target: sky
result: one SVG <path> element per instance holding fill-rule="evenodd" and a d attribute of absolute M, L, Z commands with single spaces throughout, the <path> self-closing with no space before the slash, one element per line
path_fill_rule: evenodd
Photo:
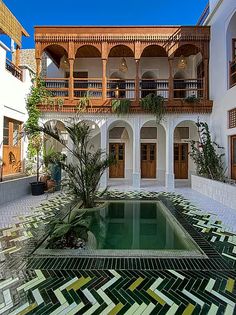
<path fill-rule="evenodd" d="M 2 0 L 21 23 L 30 35 L 30 38 L 23 38 L 23 48 L 34 48 L 34 26 L 37 25 L 196 25 L 197 21 L 209 0 L 117 0 L 113 1 L 103 0 L 92 0 L 88 1 L 74 0 L 42 0 L 38 1 L 34 0 Z"/>

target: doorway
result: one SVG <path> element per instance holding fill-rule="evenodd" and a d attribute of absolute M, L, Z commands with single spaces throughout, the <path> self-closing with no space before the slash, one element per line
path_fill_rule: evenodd
<path fill-rule="evenodd" d="M 188 144 L 186 143 L 175 143 L 174 146 L 174 169 L 175 179 L 188 179 Z"/>
<path fill-rule="evenodd" d="M 231 137 L 231 177 L 232 179 L 236 180 L 236 135 L 232 136 Z"/>
<path fill-rule="evenodd" d="M 156 144 L 154 143 L 142 143 L 141 146 L 141 178 L 156 178 Z"/>
<path fill-rule="evenodd" d="M 109 146 L 109 153 L 115 157 L 116 163 L 109 167 L 109 177 L 112 178 L 124 178 L 125 162 L 125 143 L 110 143 Z"/>

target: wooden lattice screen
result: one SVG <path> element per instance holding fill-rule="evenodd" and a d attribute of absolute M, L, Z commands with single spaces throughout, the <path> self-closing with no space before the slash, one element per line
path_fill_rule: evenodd
<path fill-rule="evenodd" d="M 236 108 L 235 108 L 231 110 L 229 112 L 229 128 L 236 128 Z"/>

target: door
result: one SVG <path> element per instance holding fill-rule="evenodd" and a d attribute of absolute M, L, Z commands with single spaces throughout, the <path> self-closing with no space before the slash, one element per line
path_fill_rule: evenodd
<path fill-rule="evenodd" d="M 109 167 L 109 177 L 112 178 L 124 178 L 125 160 L 125 144 L 123 143 L 110 143 L 109 146 L 109 153 L 115 157 L 116 163 Z"/>
<path fill-rule="evenodd" d="M 175 178 L 178 179 L 188 179 L 188 144 L 186 143 L 175 143 L 174 146 L 174 168 Z"/>
<path fill-rule="evenodd" d="M 3 134 L 4 132 L 3 143 L 3 175 L 6 175 L 13 174 L 21 172 L 22 165 L 21 160 L 21 140 L 20 136 L 21 128 L 21 122 L 10 119 L 6 117 L 4 117 L 4 127 Z"/>
<path fill-rule="evenodd" d="M 231 178 L 235 180 L 236 180 L 236 135 L 235 135 L 231 137 Z"/>
<path fill-rule="evenodd" d="M 141 177 L 144 178 L 156 178 L 156 144 L 154 143 L 142 143 L 141 146 Z"/>

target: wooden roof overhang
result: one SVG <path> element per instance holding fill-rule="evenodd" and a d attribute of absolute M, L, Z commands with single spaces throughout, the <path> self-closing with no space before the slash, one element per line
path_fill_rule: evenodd
<path fill-rule="evenodd" d="M 29 36 L 27 32 L 16 18 L 3 2 L 4 1 L 0 0 L 0 33 L 8 35 L 9 37 L 13 39 L 16 44 L 20 47 L 22 46 L 22 36 L 30 37 Z"/>

